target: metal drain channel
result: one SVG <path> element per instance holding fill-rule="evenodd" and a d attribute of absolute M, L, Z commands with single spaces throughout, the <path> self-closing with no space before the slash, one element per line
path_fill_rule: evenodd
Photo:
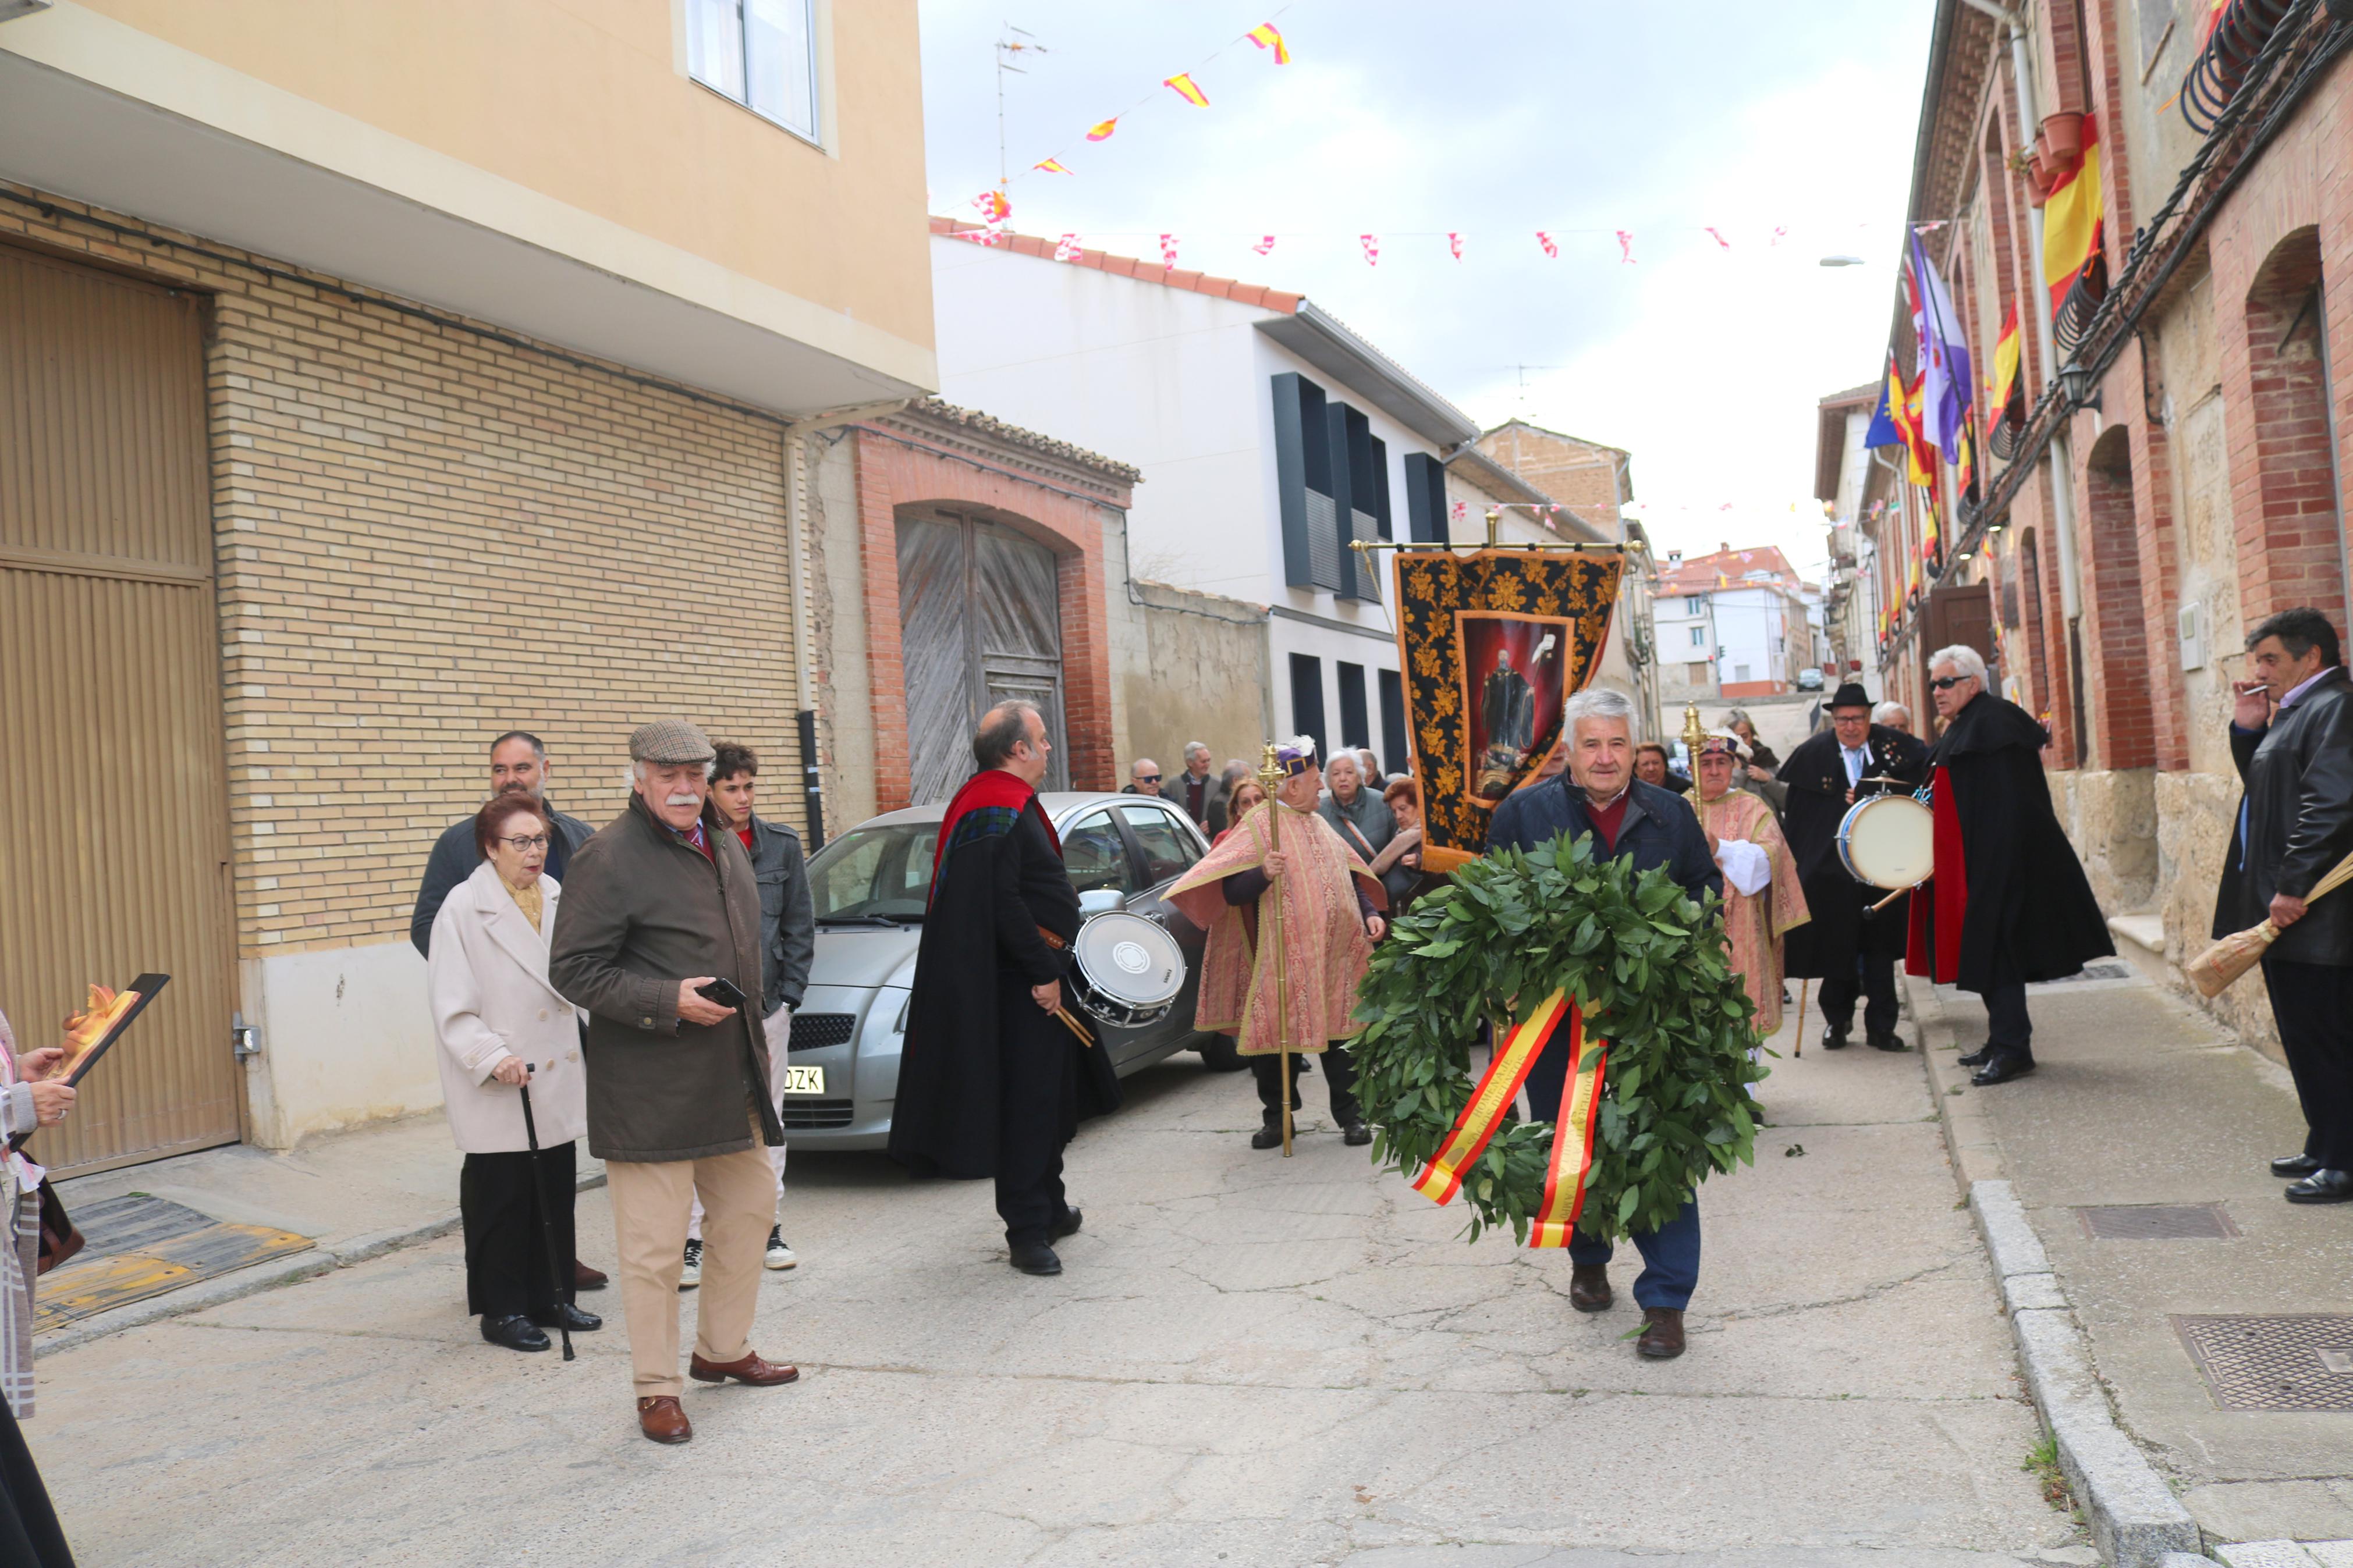
<path fill-rule="evenodd" d="M 2098 1240 L 2196 1240 L 2236 1238 L 2240 1234 L 2219 1204 L 2188 1205 L 2081 1205 L 2074 1210 L 2088 1237 Z"/>
<path fill-rule="evenodd" d="M 2219 1405 L 2227 1410 L 2353 1412 L 2353 1315 L 2306 1314 L 2280 1316 L 2227 1315 L 2175 1315 L 2171 1320 Z"/>

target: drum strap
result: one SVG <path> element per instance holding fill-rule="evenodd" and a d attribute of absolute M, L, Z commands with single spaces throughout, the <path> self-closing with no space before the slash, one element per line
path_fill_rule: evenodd
<path fill-rule="evenodd" d="M 1036 928 L 1040 938 L 1053 950 L 1059 952 L 1068 950 L 1069 944 L 1056 933 L 1041 925 Z"/>

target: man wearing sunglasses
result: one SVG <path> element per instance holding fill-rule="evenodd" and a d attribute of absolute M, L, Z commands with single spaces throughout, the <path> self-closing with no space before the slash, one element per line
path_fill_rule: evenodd
<path fill-rule="evenodd" d="M 1929 658 L 1930 689 L 1943 728 L 1930 758 L 1936 873 L 1911 906 L 1906 972 L 1979 994 L 1988 1009 L 1989 1033 L 1985 1046 L 1960 1058 L 1978 1086 L 2000 1085 L 2035 1069 L 2024 985 L 2074 975 L 2090 958 L 2113 955 L 2115 947 L 2074 850 L 2057 821 L 2039 753 L 2051 741 L 2044 728 L 2021 708 L 1989 692 L 1983 657 L 1967 646 L 1939 648 Z"/>
<path fill-rule="evenodd" d="M 1163 776 L 1159 764 L 1148 758 L 1139 758 L 1131 765 L 1131 783 L 1121 793 L 1149 796 L 1158 796 L 1163 793 L 1161 787 Z"/>

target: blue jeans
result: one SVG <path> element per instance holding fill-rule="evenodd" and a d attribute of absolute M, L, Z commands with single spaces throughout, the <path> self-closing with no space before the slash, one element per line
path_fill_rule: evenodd
<path fill-rule="evenodd" d="M 1638 1306 L 1685 1310 L 1697 1283 L 1701 1254 L 1701 1228 L 1695 1198 L 1686 1199 L 1676 1216 L 1656 1231 L 1630 1233 L 1645 1266 L 1632 1286 Z M 1537 1120 L 1556 1121 L 1570 1065 L 1565 1027 L 1557 1028 L 1532 1065 L 1525 1084 L 1531 1111 Z M 1605 1265 L 1615 1252 L 1610 1243 L 1588 1237 L 1580 1232 L 1572 1237 L 1568 1249 L 1573 1264 Z"/>

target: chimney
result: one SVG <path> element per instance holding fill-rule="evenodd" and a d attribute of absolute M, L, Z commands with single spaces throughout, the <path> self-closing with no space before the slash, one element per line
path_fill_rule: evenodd
<path fill-rule="evenodd" d="M 1667 562 L 1670 566 L 1679 566 L 1683 560 L 1683 552 L 1677 549 L 1667 552 Z"/>
<path fill-rule="evenodd" d="M 1727 542 L 1720 543 L 1719 552 L 1728 554 L 1732 552 L 1732 548 Z"/>

